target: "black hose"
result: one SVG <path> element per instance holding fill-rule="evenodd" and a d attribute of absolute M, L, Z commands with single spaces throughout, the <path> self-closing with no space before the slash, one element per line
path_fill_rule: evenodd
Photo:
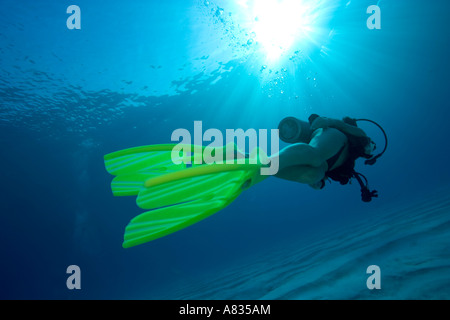
<path fill-rule="evenodd" d="M 376 160 L 384 154 L 387 149 L 388 144 L 388 140 L 387 135 L 385 131 L 379 124 L 372 120 L 366 119 L 356 119 L 356 121 L 364 121 L 372 123 L 376 125 L 382 132 L 384 136 L 385 140 L 385 145 L 383 151 L 377 155 L 365 161 L 365 164 L 370 165 L 371 165 L 375 164 Z"/>

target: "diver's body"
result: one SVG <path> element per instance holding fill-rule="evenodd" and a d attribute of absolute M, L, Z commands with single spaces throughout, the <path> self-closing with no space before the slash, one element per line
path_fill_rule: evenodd
<path fill-rule="evenodd" d="M 274 176 L 283 179 L 307 184 L 316 189 L 322 189 L 325 185 L 325 181 L 328 173 L 342 166 L 346 165 L 348 161 L 352 161 L 361 156 L 369 158 L 373 149 L 373 144 L 364 131 L 357 127 L 355 120 L 348 118 L 341 120 L 320 117 L 316 115 L 310 116 L 311 138 L 308 144 L 303 142 L 293 144 L 283 149 L 275 156 L 279 156 L 279 172 Z M 359 154 L 355 156 L 355 150 L 354 141 L 358 141 Z"/>

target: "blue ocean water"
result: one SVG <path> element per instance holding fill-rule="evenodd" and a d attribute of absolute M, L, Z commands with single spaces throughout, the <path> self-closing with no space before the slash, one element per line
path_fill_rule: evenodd
<path fill-rule="evenodd" d="M 446 13 L 450 7 L 448 1 L 436 0 L 426 4 L 415 0 L 377 1 L 364 0 L 282 1 L 243 1 L 85 1 L 3 1 L 0 6 L 0 114 L 1 168 L 0 235 L 1 245 L 0 290 L 1 299 L 440 299 L 450 298 L 449 253 L 450 228 L 448 146 L 450 112 L 447 99 L 450 49 Z M 368 203 L 361 202 L 358 183 L 342 186 L 333 182 L 320 192 L 296 183 L 270 178 L 246 191 L 227 208 L 200 223 L 166 237 L 127 250 L 121 247 L 125 225 L 141 212 L 133 198 L 114 198 L 110 189 L 111 176 L 104 170 L 103 155 L 130 147 L 170 142 L 172 132 L 180 127 L 193 131 L 194 121 L 202 121 L 204 128 L 233 129 L 275 129 L 282 118 L 291 115 L 305 120 L 312 113 L 335 118 L 349 117 L 374 119 L 388 132 L 389 149 L 372 168 L 358 161 L 356 168 L 368 177 L 371 188 L 379 190 L 379 197 Z M 81 290 L 68 290 L 66 268 L 75 264 L 81 269 Z M 377 264 L 381 270 L 381 289 L 368 290 L 366 268 Z M 81 30 L 67 28 L 67 8 L 75 3 L 81 10 Z M 382 29 L 369 29 L 367 7 L 378 4 Z M 378 128 L 362 122 L 360 126 L 376 141 L 380 150 L 385 142 Z M 302 20 L 303 36 L 291 32 Z"/>

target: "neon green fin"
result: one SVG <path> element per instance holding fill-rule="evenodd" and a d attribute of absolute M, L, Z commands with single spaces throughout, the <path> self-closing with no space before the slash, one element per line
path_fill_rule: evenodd
<path fill-rule="evenodd" d="M 263 165 L 261 161 L 266 155 L 258 149 L 247 159 L 242 164 L 236 163 L 228 164 L 224 163 L 192 165 L 188 168 L 185 163 L 175 164 L 170 157 L 175 145 L 154 145 L 123 150 L 105 156 L 105 165 L 108 172 L 116 176 L 111 183 L 113 194 L 117 196 L 137 195 L 137 204 L 140 208 L 151 210 L 140 215 L 131 220 L 125 231 L 123 247 L 127 248 L 160 238 L 198 222 L 228 206 L 244 190 L 267 177 L 260 175 L 260 170 Z M 178 153 L 179 158 L 192 161 L 199 151 L 203 152 L 204 148 L 195 149 L 188 147 L 189 154 L 182 152 Z"/>

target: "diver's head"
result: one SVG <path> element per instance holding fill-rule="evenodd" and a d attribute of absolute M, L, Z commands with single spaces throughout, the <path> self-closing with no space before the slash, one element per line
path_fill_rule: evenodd
<path fill-rule="evenodd" d="M 365 155 L 369 158 L 373 156 L 373 154 L 376 149 L 376 145 L 374 141 L 372 141 L 369 137 L 369 143 L 367 143 L 364 149 L 364 151 Z"/>

